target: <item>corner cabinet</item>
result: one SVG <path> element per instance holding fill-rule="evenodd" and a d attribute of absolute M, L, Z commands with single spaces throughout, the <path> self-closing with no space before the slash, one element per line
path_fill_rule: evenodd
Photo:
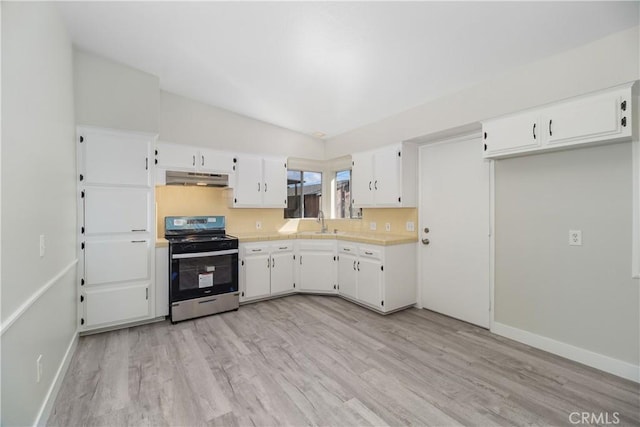
<path fill-rule="evenodd" d="M 417 207 L 417 162 L 418 156 L 416 144 L 408 143 L 400 143 L 369 151 L 352 154 L 352 198 L 354 206 L 359 208 L 374 207 Z"/>
<path fill-rule="evenodd" d="M 415 304 L 417 300 L 416 265 L 416 253 L 415 244 L 406 244 L 387 246 L 382 246 L 344 242 L 338 242 L 338 289 L 341 296 L 354 302 L 383 313 L 395 311 Z"/>
<path fill-rule="evenodd" d="M 154 194 L 152 184 L 154 135 L 80 126 L 77 130 L 78 184 L 78 246 L 80 262 L 78 268 L 78 319 L 80 332 L 112 327 L 155 318 L 154 260 Z"/>
<path fill-rule="evenodd" d="M 336 244 L 334 240 L 328 241 L 308 240 L 299 240 L 297 249 L 298 259 L 297 261 L 299 290 L 302 292 L 319 293 L 337 293 L 337 287 L 336 266 L 337 262 L 336 249 Z"/>
<path fill-rule="evenodd" d="M 596 144 L 609 143 L 632 140 L 633 105 L 634 82 L 610 89 L 564 101 L 527 111 L 483 122 L 484 158 L 496 159 Z"/>
<path fill-rule="evenodd" d="M 229 206 L 236 208 L 285 208 L 287 204 L 287 162 L 285 157 L 264 157 L 249 155 L 238 155 L 234 160 L 235 177 L 232 189 L 229 193 Z"/>

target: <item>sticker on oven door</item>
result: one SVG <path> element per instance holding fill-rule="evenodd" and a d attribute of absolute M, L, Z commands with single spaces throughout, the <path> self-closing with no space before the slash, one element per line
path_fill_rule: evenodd
<path fill-rule="evenodd" d="M 200 274 L 198 275 L 199 283 L 199 288 L 213 287 L 213 273 L 206 273 L 204 274 Z"/>

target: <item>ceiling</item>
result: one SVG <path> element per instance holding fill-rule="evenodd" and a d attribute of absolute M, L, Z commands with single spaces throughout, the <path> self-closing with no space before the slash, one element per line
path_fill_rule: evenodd
<path fill-rule="evenodd" d="M 513 68 L 595 40 L 638 24 L 639 2 L 603 2 L 80 2 L 58 3 L 75 45 L 159 77 L 161 89 L 307 134 L 320 131 L 329 137 L 351 130 L 472 85 Z"/>

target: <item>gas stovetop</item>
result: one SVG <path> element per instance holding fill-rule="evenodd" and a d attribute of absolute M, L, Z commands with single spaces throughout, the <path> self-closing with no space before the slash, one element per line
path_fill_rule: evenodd
<path fill-rule="evenodd" d="M 220 235 L 199 235 L 169 236 L 165 236 L 168 241 L 172 243 L 179 243 L 202 242 L 207 242 L 224 241 L 237 240 L 237 237 L 232 236 L 224 234 Z"/>

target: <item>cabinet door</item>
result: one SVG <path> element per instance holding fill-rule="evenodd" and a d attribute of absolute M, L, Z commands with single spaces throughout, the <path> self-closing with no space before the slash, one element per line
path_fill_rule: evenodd
<path fill-rule="evenodd" d="M 233 172 L 233 160 L 234 156 L 230 153 L 200 148 L 197 160 L 197 168 L 199 172 L 229 174 Z"/>
<path fill-rule="evenodd" d="M 84 184 L 130 185 L 150 187 L 150 157 L 151 139 L 138 136 L 98 131 L 80 130 L 83 141 L 79 146 L 84 160 L 82 170 Z"/>
<path fill-rule="evenodd" d="M 262 167 L 262 158 L 248 155 L 238 157 L 236 168 L 233 207 L 262 207 L 263 186 Z"/>
<path fill-rule="evenodd" d="M 151 194 L 149 189 L 123 188 L 110 188 L 90 187 L 85 189 L 84 205 L 85 231 L 86 235 L 106 233 L 128 233 L 134 231 L 142 232 L 150 230 L 149 223 L 149 211 Z"/>
<path fill-rule="evenodd" d="M 563 103 L 557 106 L 545 109 L 543 123 L 545 127 L 546 141 L 548 145 L 560 145 L 564 143 L 579 142 L 588 142 L 610 136 L 614 136 L 621 131 L 620 104 L 622 99 L 618 92 L 597 95 L 573 101 Z M 632 126 L 628 125 L 629 133 Z"/>
<path fill-rule="evenodd" d="M 294 269 L 293 252 L 272 252 L 271 259 L 271 294 L 275 294 L 285 292 L 289 292 L 294 290 L 293 286 L 294 282 Z"/>
<path fill-rule="evenodd" d="M 361 257 L 360 258 L 357 264 L 358 276 L 358 299 L 363 302 L 378 308 L 382 308 L 382 278 L 381 263 L 382 262 Z"/>
<path fill-rule="evenodd" d="M 100 288 L 86 289 L 84 293 L 85 297 L 84 327 L 86 328 L 99 325 L 115 323 L 122 323 L 141 319 L 150 316 L 149 291 L 149 284 L 136 284 L 132 285 Z"/>
<path fill-rule="evenodd" d="M 338 277 L 339 293 L 348 297 L 355 299 L 357 298 L 357 256 L 341 253 L 338 255 Z"/>
<path fill-rule="evenodd" d="M 263 163 L 264 167 L 263 172 L 264 182 L 263 193 L 263 207 L 285 208 L 287 205 L 287 175 L 286 160 L 283 158 L 265 158 Z"/>
<path fill-rule="evenodd" d="M 359 207 L 369 207 L 374 205 L 374 190 L 373 186 L 374 182 L 373 173 L 373 159 L 371 153 L 353 153 L 352 158 L 353 163 L 352 170 L 352 198 L 354 206 Z"/>
<path fill-rule="evenodd" d="M 399 154 L 401 150 L 400 146 L 393 145 L 376 151 L 374 157 L 374 181 L 373 185 L 374 191 L 374 201 L 377 206 L 396 206 L 400 205 L 401 165 L 401 158 Z"/>
<path fill-rule="evenodd" d="M 193 147 L 170 143 L 158 142 L 156 145 L 157 155 L 156 157 L 158 161 L 157 167 L 162 169 L 188 171 L 195 171 L 196 166 L 198 161 L 197 150 Z"/>
<path fill-rule="evenodd" d="M 484 157 L 498 157 L 502 155 L 527 151 L 540 147 L 544 130 L 539 128 L 537 112 L 531 112 L 507 117 L 484 123 L 483 126 L 484 144 L 486 144 L 486 149 L 484 153 Z"/>
<path fill-rule="evenodd" d="M 310 251 L 301 251 L 299 263 L 300 285 L 301 290 L 317 292 L 334 292 L 334 285 L 336 284 L 334 278 L 334 255 L 332 252 Z"/>
<path fill-rule="evenodd" d="M 156 249 L 155 272 L 155 315 L 156 317 L 169 315 L 169 270 L 168 247 L 161 247 Z"/>
<path fill-rule="evenodd" d="M 149 239 L 136 239 L 126 239 L 91 241 L 85 242 L 85 279 L 88 285 L 95 285 L 116 282 L 146 280 L 150 279 L 149 260 L 150 243 Z"/>
<path fill-rule="evenodd" d="M 270 257 L 267 251 L 256 255 L 245 256 L 244 261 L 244 285 L 245 299 L 269 296 L 271 292 L 270 283 Z"/>

